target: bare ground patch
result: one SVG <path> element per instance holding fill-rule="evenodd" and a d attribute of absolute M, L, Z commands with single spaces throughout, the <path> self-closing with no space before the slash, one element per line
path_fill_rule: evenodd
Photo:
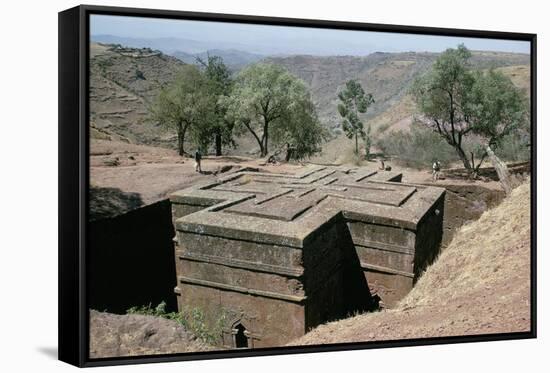
<path fill-rule="evenodd" d="M 206 180 L 214 180 L 228 172 L 234 172 L 247 167 L 256 168 L 263 171 L 294 172 L 303 166 L 290 164 L 265 165 L 265 160 L 238 156 L 204 157 L 202 163 L 202 174 L 195 171 L 193 158 L 187 156 L 181 157 L 173 150 L 163 148 L 113 141 L 93 139 L 91 143 L 90 156 L 90 215 L 93 220 L 118 215 L 142 206 L 150 204 L 166 198 L 170 193 L 193 185 Z"/>
<path fill-rule="evenodd" d="M 90 310 L 90 348 L 89 353 L 91 358 L 97 358 L 162 354 L 207 351 L 215 349 L 199 340 L 181 325 L 175 321 L 153 316 L 135 315 L 118 315 Z"/>

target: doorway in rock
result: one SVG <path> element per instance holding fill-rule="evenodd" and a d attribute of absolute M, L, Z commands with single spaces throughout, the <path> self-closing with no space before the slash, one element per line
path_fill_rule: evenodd
<path fill-rule="evenodd" d="M 238 348 L 248 348 L 249 346 L 248 342 L 248 338 L 245 333 L 246 329 L 243 325 L 239 323 L 239 324 L 235 326 L 234 330 L 235 334 L 234 333 L 235 343 L 235 347 Z"/>

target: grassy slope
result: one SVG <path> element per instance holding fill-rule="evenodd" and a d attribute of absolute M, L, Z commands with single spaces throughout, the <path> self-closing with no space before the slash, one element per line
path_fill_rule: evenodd
<path fill-rule="evenodd" d="M 521 89 L 526 93 L 529 98 L 530 96 L 530 65 L 516 65 L 514 66 L 509 66 L 503 67 L 496 69 L 502 72 L 509 77 L 516 86 Z"/>
<path fill-rule="evenodd" d="M 479 220 L 463 227 L 457 234 L 449 246 L 419 280 L 415 287 L 395 309 L 374 313 L 361 315 L 320 326 L 290 345 L 317 344 L 446 336 L 528 331 L 530 327 L 530 184 L 526 183 L 514 190 L 513 194 L 497 207 L 484 213 Z"/>

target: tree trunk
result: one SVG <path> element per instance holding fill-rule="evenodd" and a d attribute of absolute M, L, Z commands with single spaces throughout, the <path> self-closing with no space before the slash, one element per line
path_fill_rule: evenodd
<path fill-rule="evenodd" d="M 507 196 L 511 194 L 512 188 L 509 171 L 505 163 L 500 160 L 494 153 L 489 145 L 486 145 L 485 149 L 488 156 L 496 171 L 499 178 L 501 184 Z"/>
<path fill-rule="evenodd" d="M 355 136 L 355 154 L 358 155 L 359 155 L 358 148 L 358 135 L 356 131 Z"/>
<path fill-rule="evenodd" d="M 471 165 L 469 160 L 466 154 L 462 148 L 460 146 L 456 145 L 455 144 L 455 149 L 460 159 L 463 163 L 464 167 L 471 173 L 473 170 L 473 165 Z"/>
<path fill-rule="evenodd" d="M 264 125 L 264 133 L 263 135 L 264 143 L 261 156 L 266 156 L 268 153 L 268 123 L 267 121 Z"/>
<path fill-rule="evenodd" d="M 369 160 L 370 158 L 370 154 L 372 142 L 371 135 L 371 126 L 369 123 L 367 126 L 367 130 L 364 137 L 365 145 L 365 160 Z"/>
<path fill-rule="evenodd" d="M 258 143 L 258 144 L 260 148 L 260 152 L 261 156 L 264 156 L 264 141 L 263 137 L 261 140 L 254 130 L 250 126 L 250 122 L 248 121 L 249 122 L 244 122 L 244 124 L 245 126 L 254 137 Z"/>
<path fill-rule="evenodd" d="M 290 144 L 287 143 L 286 150 L 285 162 L 289 162 L 292 157 L 293 149 L 290 145 Z"/>
<path fill-rule="evenodd" d="M 186 126 L 185 128 L 182 123 L 179 123 L 177 129 L 178 144 L 177 146 L 179 155 L 182 156 L 184 155 L 184 142 Z"/>
<path fill-rule="evenodd" d="M 215 155 L 217 156 L 221 156 L 222 154 L 222 137 L 218 130 L 218 132 L 215 135 Z"/>
<path fill-rule="evenodd" d="M 485 150 L 485 152 L 481 157 L 477 165 L 474 164 L 473 159 L 473 152 L 472 155 L 472 166 L 474 166 L 474 171 L 477 175 L 479 171 L 479 170 L 482 165 L 484 161 L 487 156 L 487 152 Z"/>

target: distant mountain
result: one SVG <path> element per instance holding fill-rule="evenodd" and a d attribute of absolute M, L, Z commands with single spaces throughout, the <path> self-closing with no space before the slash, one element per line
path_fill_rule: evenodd
<path fill-rule="evenodd" d="M 257 62 L 265 58 L 265 56 L 233 49 L 224 50 L 220 49 L 212 49 L 204 52 L 193 54 L 180 51 L 173 52 L 171 55 L 186 63 L 191 64 L 197 63 L 196 57 L 198 57 L 206 61 L 208 56 L 217 56 L 221 57 L 226 65 L 233 71 L 237 71 L 245 67 L 246 65 Z"/>
<path fill-rule="evenodd" d="M 139 38 L 123 37 L 112 35 L 91 35 L 92 42 L 106 44 L 118 44 L 126 47 L 137 48 L 149 48 L 161 51 L 165 54 L 173 56 L 186 63 L 192 64 L 196 64 L 196 56 L 206 60 L 207 55 L 214 55 L 222 57 L 224 61 L 231 70 L 238 71 L 250 63 L 254 63 L 266 57 L 262 54 L 253 53 L 239 49 L 239 43 L 230 43 L 206 41 L 198 41 L 190 39 L 176 38 Z"/>
<path fill-rule="evenodd" d="M 211 50 L 245 50 L 247 46 L 236 43 L 232 43 L 217 41 L 200 41 L 191 39 L 170 37 L 156 38 L 142 38 L 124 37 L 113 35 L 91 35 L 91 41 L 96 43 L 111 44 L 119 44 L 128 47 L 137 48 L 141 48 L 145 47 L 159 50 L 166 54 L 172 54 L 176 52 L 182 52 L 192 54 L 202 53 Z"/>
<path fill-rule="evenodd" d="M 91 42 L 111 44 L 119 44 L 130 47 L 139 48 L 147 47 L 160 50 L 168 55 L 179 51 L 190 54 L 202 53 L 211 50 L 233 50 L 262 55 L 293 55 L 297 54 L 334 55 L 334 40 L 321 40 L 309 37 L 305 34 L 298 37 L 294 34 L 281 33 L 275 37 L 271 36 L 266 38 L 261 35 L 255 35 L 254 39 L 246 42 L 239 42 L 240 38 L 233 38 L 227 35 L 201 35 L 199 41 L 195 38 L 165 37 L 150 38 L 138 37 L 129 37 L 106 34 L 91 34 Z M 388 50 L 388 45 L 375 45 L 364 42 L 354 42 L 347 40 L 338 40 L 339 54 L 360 55 L 364 56 L 382 48 Z"/>

